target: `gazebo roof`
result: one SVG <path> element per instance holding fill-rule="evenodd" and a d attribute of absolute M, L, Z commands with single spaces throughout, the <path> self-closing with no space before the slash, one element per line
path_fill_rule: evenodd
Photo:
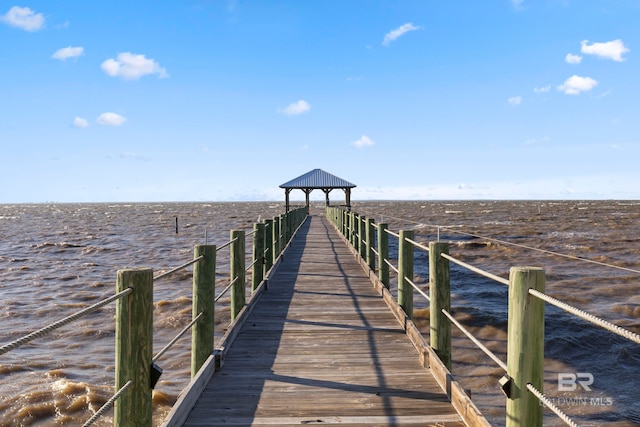
<path fill-rule="evenodd" d="M 308 172 L 279 186 L 280 188 L 289 189 L 328 189 L 339 188 L 343 189 L 356 187 L 356 185 L 345 180 L 328 173 L 321 169 L 315 169 Z"/>

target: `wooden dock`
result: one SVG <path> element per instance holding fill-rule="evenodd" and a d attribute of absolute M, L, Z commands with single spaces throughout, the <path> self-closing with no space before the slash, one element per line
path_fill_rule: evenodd
<path fill-rule="evenodd" d="M 398 320 L 355 257 L 334 228 L 323 216 L 311 216 L 301 227 L 257 303 L 240 325 L 232 345 L 224 350 L 223 365 L 201 388 L 199 398 L 183 397 L 178 402 L 186 414 L 172 418 L 184 426 L 276 426 L 340 424 L 354 426 L 462 426 L 466 424 L 428 368 L 423 367 L 425 356 L 417 351 Z M 170 417 L 180 412 L 180 408 L 174 408 Z M 445 389 L 452 385 L 447 379 Z"/>

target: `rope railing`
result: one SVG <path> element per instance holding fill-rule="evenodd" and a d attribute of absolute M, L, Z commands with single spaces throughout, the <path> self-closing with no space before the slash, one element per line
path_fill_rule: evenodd
<path fill-rule="evenodd" d="M 129 381 L 124 384 L 113 396 L 94 413 L 94 415 L 85 422 L 82 427 L 87 427 L 91 426 L 94 422 L 108 411 L 120 397 L 133 383 L 130 379 Z"/>
<path fill-rule="evenodd" d="M 478 274 L 482 276 L 486 277 L 504 285 L 509 286 L 509 280 L 488 272 L 479 268 L 473 266 L 469 264 L 459 260 L 449 255 L 445 254 L 441 254 L 442 257 L 458 265 Z"/>
<path fill-rule="evenodd" d="M 0 348 L 0 356 L 23 345 L 33 340 L 46 335 L 59 328 L 75 321 L 86 315 L 93 313 L 104 306 L 125 296 L 133 292 L 133 289 L 129 288 L 104 300 L 94 304 L 84 309 L 62 319 L 27 335 L 1 347 Z"/>
<path fill-rule="evenodd" d="M 640 335 L 600 318 L 585 311 L 574 307 L 546 294 L 530 288 L 528 293 L 534 296 L 582 319 L 609 331 L 636 343 L 640 345 Z"/>
<path fill-rule="evenodd" d="M 502 244 L 539 252 L 554 256 L 562 257 L 576 261 L 588 263 L 638 274 L 640 274 L 640 270 L 608 263 L 575 256 L 562 253 L 511 242 L 504 240 L 472 233 L 460 231 L 455 229 L 461 226 L 447 226 L 428 224 L 402 218 L 385 215 L 386 217 L 408 223 L 436 229 L 438 230 L 438 240 L 440 240 L 439 233 L 440 230 L 446 230 L 452 233 L 480 239 L 482 239 Z M 381 214 L 375 213 L 372 215 L 382 216 Z M 391 232 L 387 231 L 389 234 L 393 234 Z"/>
<path fill-rule="evenodd" d="M 389 267 L 390 268 L 397 273 L 399 273 L 398 269 L 388 260 L 386 258 L 384 261 Z"/>
<path fill-rule="evenodd" d="M 229 290 L 238 280 L 240 278 L 236 276 L 215 298 L 215 302 L 218 302 Z"/>
<path fill-rule="evenodd" d="M 414 289 L 415 290 L 429 302 L 430 302 L 430 297 L 415 284 L 412 279 L 409 278 L 405 276 L 405 279 Z"/>
<path fill-rule="evenodd" d="M 197 316 L 182 329 L 172 340 L 155 355 L 152 359 L 152 363 L 154 363 L 158 360 L 178 341 L 182 338 L 182 336 L 192 328 L 195 323 L 197 323 L 204 314 L 202 311 Z"/>
<path fill-rule="evenodd" d="M 239 239 L 235 238 L 221 245 L 216 247 L 216 251 L 218 251 L 224 248 L 229 246 L 238 240 Z"/>
<path fill-rule="evenodd" d="M 490 350 L 459 322 L 455 319 L 451 313 L 444 309 L 440 310 L 461 332 L 471 340 L 474 344 L 497 364 L 501 368 L 507 373 L 507 365 Z"/>
<path fill-rule="evenodd" d="M 572 427 L 579 427 L 573 420 L 560 409 L 549 399 L 542 393 L 538 390 L 531 384 L 527 383 L 526 385 L 528 390 L 542 403 L 548 408 L 552 411 L 563 421 L 568 425 Z"/>
<path fill-rule="evenodd" d="M 201 256 L 172 269 L 153 277 L 154 280 L 159 280 L 168 276 L 197 262 L 204 258 L 204 256 Z"/>
<path fill-rule="evenodd" d="M 414 246 L 427 252 L 429 252 L 429 248 L 411 239 L 406 239 L 406 241 L 414 245 Z"/>

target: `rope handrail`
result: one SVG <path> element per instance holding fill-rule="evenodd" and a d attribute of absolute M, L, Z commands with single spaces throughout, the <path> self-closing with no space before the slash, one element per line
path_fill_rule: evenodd
<path fill-rule="evenodd" d="M 579 427 L 572 419 L 561 410 L 549 399 L 543 394 L 539 391 L 531 384 L 527 383 L 526 387 L 533 395 L 537 397 L 539 401 L 552 411 L 563 421 L 568 425 L 572 427 Z"/>
<path fill-rule="evenodd" d="M 256 258 L 245 270 L 245 272 L 249 272 L 253 267 L 255 265 L 259 262 L 263 260 L 259 258 Z"/>
<path fill-rule="evenodd" d="M 509 286 L 509 280 L 493 274 L 486 271 L 473 266 L 457 259 L 447 254 L 442 253 L 441 256 L 446 259 L 454 263 L 470 270 L 485 277 L 489 278 L 499 283 Z"/>
<path fill-rule="evenodd" d="M 82 427 L 87 427 L 91 425 L 100 417 L 107 411 L 111 408 L 117 399 L 133 384 L 132 380 L 129 380 L 101 407 L 95 413 L 91 418 L 84 423 Z"/>
<path fill-rule="evenodd" d="M 409 278 L 405 276 L 405 280 L 419 293 L 429 302 L 430 302 L 430 297 L 423 291 Z"/>
<path fill-rule="evenodd" d="M 166 277 L 176 272 L 193 264 L 194 264 L 202 259 L 204 259 L 204 255 L 202 255 L 192 260 L 165 272 L 153 277 L 153 280 L 158 280 Z"/>
<path fill-rule="evenodd" d="M 428 224 L 391 216 L 385 215 L 386 217 L 410 223 L 438 229 L 438 230 L 445 229 L 453 233 L 491 241 L 524 249 L 536 251 L 550 255 L 562 257 L 574 260 L 598 265 L 606 267 L 625 271 L 633 273 L 640 274 L 640 270 L 597 261 L 571 255 L 525 245 L 485 236 L 456 230 L 453 228 L 459 228 L 459 226 L 445 226 Z M 376 215 L 381 216 L 381 214 L 373 213 Z"/>
<path fill-rule="evenodd" d="M 133 288 L 128 288 L 104 300 L 94 304 L 88 307 L 62 319 L 47 326 L 31 333 L 10 343 L 0 347 L 0 356 L 31 341 L 35 339 L 43 336 L 84 316 L 92 313 L 104 306 L 133 292 Z"/>
<path fill-rule="evenodd" d="M 416 247 L 421 249 L 427 252 L 429 252 L 429 248 L 420 243 L 417 242 L 411 239 L 408 239 L 407 237 L 406 241 L 412 244 Z"/>
<path fill-rule="evenodd" d="M 154 363 L 163 355 L 196 323 L 204 314 L 204 312 L 200 312 L 197 316 L 178 333 L 172 340 L 155 355 L 152 359 L 152 363 Z"/>
<path fill-rule="evenodd" d="M 391 231 L 392 230 L 386 229 L 384 231 L 389 234 L 395 237 L 400 238 L 400 235 Z"/>
<path fill-rule="evenodd" d="M 384 262 L 393 270 L 397 273 L 399 272 L 397 268 L 387 259 L 384 259 Z"/>
<path fill-rule="evenodd" d="M 216 296 L 214 301 L 217 302 L 233 285 L 238 281 L 239 277 L 236 276 L 218 296 Z"/>
<path fill-rule="evenodd" d="M 229 241 L 218 247 L 216 247 L 216 252 L 230 245 L 239 239 L 237 237 Z"/>
<path fill-rule="evenodd" d="M 640 335 L 600 318 L 585 311 L 574 307 L 546 294 L 534 289 L 529 289 L 529 294 L 535 296 L 540 299 L 566 311 L 580 318 L 607 330 L 636 343 L 640 345 Z"/>
<path fill-rule="evenodd" d="M 490 350 L 483 344 L 469 331 L 460 323 L 446 310 L 442 309 L 442 313 L 464 334 L 482 351 L 488 356 L 501 368 L 507 373 L 507 365 Z"/>

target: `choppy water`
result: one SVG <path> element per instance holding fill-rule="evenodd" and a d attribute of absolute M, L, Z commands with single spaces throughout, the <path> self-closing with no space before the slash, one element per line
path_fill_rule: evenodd
<path fill-rule="evenodd" d="M 248 229 L 260 218 L 270 218 L 282 212 L 281 203 L 167 203 L 159 204 L 126 204 L 0 205 L 0 346 L 115 293 L 115 270 L 126 267 L 151 267 L 158 273 L 192 259 L 193 246 L 205 240 L 220 245 L 228 240 L 230 228 Z M 505 278 L 511 265 L 534 265 L 546 268 L 548 294 L 639 333 L 640 329 L 640 274 L 555 256 L 500 242 L 515 243 L 640 271 L 640 202 L 611 201 L 509 202 L 475 201 L 471 202 L 356 202 L 353 210 L 389 223 L 392 230 L 415 229 L 417 240 L 425 242 L 438 238 L 435 225 L 451 227 L 440 229 L 440 238 L 452 242 L 451 255 Z M 114 304 L 98 312 L 0 357 L 0 426 L 39 425 L 80 425 L 113 394 L 114 358 Z M 582 425 L 640 425 L 640 347 L 547 305 L 546 331 L 545 391 Z M 507 288 L 452 265 L 453 313 L 505 361 Z M 496 425 L 504 424 L 504 397 L 498 392 L 497 380 L 502 374 L 495 364 L 454 331 L 454 372 L 483 411 Z M 154 313 L 156 352 L 191 320 L 191 277 L 190 268 L 155 284 Z M 190 340 L 186 337 L 158 361 L 164 371 L 154 393 L 154 418 L 159 423 L 189 379 Z M 590 391 L 579 388 L 572 392 L 558 392 L 558 373 L 591 373 L 595 379 Z M 426 287 L 428 280 L 427 255 L 416 253 L 416 279 Z M 218 285 L 228 280 L 228 251 L 218 253 Z M 217 307 L 217 336 L 221 336 L 228 319 L 228 300 Z M 417 324 L 428 331 L 426 305 L 416 296 Z M 545 425 L 561 425 L 553 416 L 545 416 Z M 498 239 L 490 241 L 457 232 L 463 232 Z M 109 415 L 95 425 L 112 425 Z"/>

